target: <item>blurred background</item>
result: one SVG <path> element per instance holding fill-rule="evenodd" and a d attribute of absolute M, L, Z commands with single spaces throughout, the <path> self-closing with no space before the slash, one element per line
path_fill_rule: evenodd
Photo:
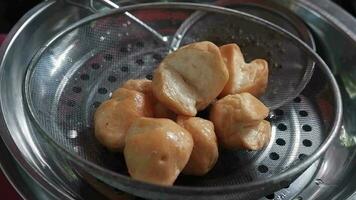
<path fill-rule="evenodd" d="M 0 33 L 4 33 L 8 32 L 11 28 L 19 19 L 23 14 L 40 2 L 40 0 L 0 0 Z"/>

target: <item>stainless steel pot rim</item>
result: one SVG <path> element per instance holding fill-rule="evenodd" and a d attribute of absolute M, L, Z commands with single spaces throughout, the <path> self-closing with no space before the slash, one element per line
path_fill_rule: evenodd
<path fill-rule="evenodd" d="M 61 190 L 43 174 L 35 167 L 29 162 L 18 147 L 16 143 L 13 139 L 5 118 L 2 106 L 4 105 L 0 102 L 0 111 L 1 115 L 0 118 L 0 122 L 1 132 L 0 137 L 4 142 L 5 147 L 8 149 L 10 154 L 24 171 L 28 175 L 46 191 L 50 194 L 54 196 L 59 196 L 62 198 L 71 199 L 68 194 Z M 20 20 L 12 29 L 7 36 L 5 40 L 0 47 L 0 74 L 4 73 L 3 72 L 4 64 L 4 59 L 8 53 L 8 49 L 14 42 L 17 38 L 18 32 L 22 31 L 29 21 L 33 20 L 36 16 L 44 11 L 55 3 L 55 1 L 45 1 L 40 3 L 23 16 Z M 23 198 L 27 199 L 22 191 L 12 182 L 10 177 L 9 180 L 14 187 Z"/>
<path fill-rule="evenodd" d="M 179 186 L 167 187 L 154 185 L 131 179 L 130 177 L 118 174 L 88 161 L 61 146 L 54 141 L 41 129 L 25 99 L 24 103 L 31 114 L 32 119 L 36 122 L 36 125 L 49 140 L 52 143 L 67 156 L 73 160 L 78 160 L 77 164 L 84 168 L 90 168 L 100 174 L 115 177 L 123 186 L 139 188 L 146 190 L 151 190 L 174 193 L 177 194 L 200 194 L 203 190 L 205 194 L 223 194 L 259 188 L 266 186 L 269 182 L 272 183 L 287 181 L 300 173 L 318 159 L 326 150 L 330 144 L 336 137 L 340 127 L 342 116 L 342 104 L 340 92 L 336 81 L 326 63 L 305 43 L 295 36 L 275 25 L 267 21 L 246 13 L 226 8 L 216 6 L 193 3 L 148 3 L 146 4 L 142 4 L 123 7 L 113 10 L 111 10 L 89 16 L 77 22 L 58 34 L 49 41 L 46 44 L 34 57 L 27 71 L 28 72 L 32 72 L 31 68 L 46 48 L 53 42 L 60 37 L 79 26 L 93 20 L 111 15 L 142 8 L 167 8 L 174 6 L 177 8 L 211 11 L 222 13 L 227 13 L 242 16 L 253 20 L 257 22 L 262 22 L 269 25 L 269 26 L 295 41 L 313 57 L 316 58 L 316 63 L 328 77 L 334 91 L 335 105 L 335 118 L 334 123 L 328 136 L 325 141 L 315 153 L 309 157 L 303 162 L 296 165 L 276 176 L 269 178 L 268 181 L 264 180 L 256 181 L 241 185 L 235 185 L 220 187 L 195 187 Z M 28 97 L 26 85 L 23 92 L 25 96 Z M 29 73 L 26 74 L 26 79 L 29 79 Z M 304 78 L 310 79 L 312 72 L 309 76 Z"/>

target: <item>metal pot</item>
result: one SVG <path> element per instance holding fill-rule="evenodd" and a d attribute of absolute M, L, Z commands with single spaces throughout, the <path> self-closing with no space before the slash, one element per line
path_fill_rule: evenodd
<path fill-rule="evenodd" d="M 100 199 L 118 197 L 129 197 L 119 191 L 115 191 L 98 181 L 76 170 L 67 159 L 59 154 L 47 143 L 30 123 L 22 105 L 22 99 L 18 99 L 18 102 L 9 102 L 5 94 L 10 92 L 13 96 L 21 93 L 21 84 L 18 80 L 23 78 L 26 67 L 35 53 L 48 39 L 69 25 L 91 14 L 96 10 L 106 9 L 104 5 L 98 4 L 81 7 L 62 1 L 45 1 L 27 13 L 12 30 L 1 49 L 0 55 L 1 65 L 0 70 L 7 70 L 9 76 L 1 76 L 0 93 L 1 113 L 7 113 L 6 118 L 3 114 L 0 119 L 1 131 L 1 138 L 7 149 L 1 152 L 19 168 L 16 172 L 6 160 L 1 164 L 4 171 L 24 198 L 35 199 Z M 356 185 L 355 181 L 348 181 L 345 177 L 355 174 L 352 166 L 356 163 L 355 152 L 355 140 L 353 136 L 355 116 L 352 110 L 355 106 L 352 77 L 356 75 L 355 63 L 356 43 L 356 20 L 328 0 L 319 1 L 293 0 L 284 1 L 270 0 L 267 4 L 273 4 L 269 8 L 271 12 L 279 13 L 283 10 L 288 11 L 281 14 L 287 21 L 295 18 L 295 14 L 302 18 L 314 34 L 317 50 L 329 64 L 338 80 L 343 93 L 343 101 L 345 106 L 344 125 L 338 140 L 330 147 L 325 156 L 313 165 L 298 179 L 287 188 L 270 195 L 265 198 L 302 199 L 323 199 L 328 198 L 345 199 L 355 191 Z M 267 2 L 256 0 L 242 1 L 245 7 L 265 7 Z M 229 3 L 237 1 L 203 1 L 207 3 Z M 15 106 L 16 112 L 8 113 L 8 106 Z M 26 184 L 35 187 L 29 191 Z M 126 5 L 128 1 L 121 1 L 122 5 Z M 247 13 L 257 9 L 247 9 Z M 39 186 L 43 190 L 37 190 L 35 186 Z M 19 181 L 23 178 L 29 181 Z M 44 191 L 37 193 L 32 191 Z M 139 3 L 144 1 L 135 1 Z M 347 49 L 346 53 L 343 49 Z"/>

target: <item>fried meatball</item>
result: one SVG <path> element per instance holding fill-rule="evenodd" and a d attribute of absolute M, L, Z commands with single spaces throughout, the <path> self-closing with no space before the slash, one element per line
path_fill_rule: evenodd
<path fill-rule="evenodd" d="M 152 95 L 152 81 L 147 79 L 131 79 L 127 81 L 120 87 L 126 89 L 133 90 L 144 93 L 144 94 L 148 95 Z"/>
<path fill-rule="evenodd" d="M 268 64 L 266 60 L 262 59 L 256 59 L 249 63 L 245 63 L 243 55 L 238 45 L 234 44 L 228 44 L 220 47 L 220 51 L 229 72 L 229 79 L 223 90 L 220 95 L 220 98 L 229 94 L 234 94 L 246 92 L 250 93 L 255 96 L 261 96 L 265 91 L 267 87 L 268 79 Z"/>
<path fill-rule="evenodd" d="M 194 143 L 193 151 L 188 162 L 183 171 L 184 174 L 201 176 L 206 174 L 213 168 L 217 161 L 218 157 L 218 150 L 217 139 L 214 130 L 214 126 L 212 122 L 198 117 L 193 117 L 179 116 L 177 119 L 177 123 L 186 129 L 192 136 Z"/>
<path fill-rule="evenodd" d="M 233 126 L 226 131 L 223 136 L 219 141 L 221 145 L 227 149 L 231 149 L 234 150 L 238 149 L 251 150 L 260 150 L 267 145 L 270 140 L 271 136 L 271 127 L 268 121 L 263 120 L 256 124 L 237 124 Z"/>
<path fill-rule="evenodd" d="M 136 91 L 120 88 L 122 89 L 117 90 L 113 98 L 106 101 L 101 104 L 95 112 L 94 117 L 95 135 L 99 142 L 110 150 L 115 151 L 121 151 L 124 149 L 126 133 L 131 124 L 136 118 L 145 116 L 149 117 L 153 116 L 153 112 L 150 104 L 147 100 L 144 94 Z"/>
<path fill-rule="evenodd" d="M 178 114 L 189 116 L 195 116 L 197 112 L 206 108 L 220 93 L 228 80 L 229 76 L 228 71 L 222 58 L 219 48 L 211 42 L 204 41 L 185 46 L 170 54 L 163 60 L 155 71 L 153 78 L 153 92 L 157 99 L 171 110 Z"/>
<path fill-rule="evenodd" d="M 129 173 L 132 178 L 150 183 L 169 186 L 173 184 L 179 174 L 187 164 L 193 148 L 193 139 L 189 132 L 170 119 L 146 118 L 139 118 L 133 122 L 127 134 L 124 154 Z"/>
<path fill-rule="evenodd" d="M 270 137 L 270 126 L 267 127 L 266 122 L 259 123 L 268 116 L 269 110 L 266 106 L 255 97 L 248 93 L 243 93 L 241 94 L 229 95 L 219 100 L 212 105 L 210 115 L 210 119 L 214 124 L 219 144 L 228 149 L 247 149 L 256 150 L 263 147 L 263 145 L 247 145 L 250 144 L 265 144 L 266 139 L 258 136 L 264 135 L 262 136 Z M 252 138 L 257 140 L 254 142 L 243 142 L 248 141 Z M 256 137 L 252 137 L 254 133 Z M 232 140 L 233 137 L 236 140 Z"/>
<path fill-rule="evenodd" d="M 120 87 L 141 92 L 147 95 L 152 105 L 154 116 L 156 118 L 168 118 L 174 120 L 176 119 L 176 114 L 161 103 L 154 97 L 152 90 L 152 81 L 147 79 L 136 79 L 132 80 L 129 80 Z"/>

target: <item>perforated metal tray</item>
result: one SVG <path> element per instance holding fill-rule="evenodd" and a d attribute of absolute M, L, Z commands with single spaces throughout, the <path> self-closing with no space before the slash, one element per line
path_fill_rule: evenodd
<path fill-rule="evenodd" d="M 334 34 L 323 35 L 325 37 L 318 37 L 318 39 L 329 41 L 328 37 L 331 36 L 336 37 L 340 37 L 339 41 L 344 41 L 348 45 L 348 49 L 352 49 L 354 42 L 351 38 L 353 36 L 343 37 L 344 36 L 352 33 L 352 31 L 338 32 L 332 32 L 337 30 L 339 31 L 346 27 L 344 26 L 336 26 L 339 28 L 335 29 L 332 27 L 336 27 L 335 23 L 334 18 L 329 18 L 330 16 L 324 13 L 326 11 L 322 9 L 333 9 L 334 7 L 329 3 L 325 3 L 325 5 L 320 5 L 320 7 L 315 7 L 315 4 L 308 5 L 309 9 L 303 6 L 307 4 L 300 4 L 300 2 L 290 2 L 286 4 L 297 11 L 295 12 L 300 12 L 301 16 L 304 17 L 314 30 L 319 30 L 316 32 L 329 32 Z M 340 171 L 336 170 L 335 166 L 331 165 L 333 162 L 333 158 L 338 157 L 340 161 L 338 165 L 343 165 L 346 169 L 352 160 L 352 153 L 351 153 L 354 148 L 350 147 L 346 148 L 346 150 L 344 146 L 340 145 L 338 141 L 335 142 L 337 143 L 333 145 L 333 151 L 334 153 L 323 161 L 329 163 L 327 168 L 322 167 L 322 169 L 328 169 L 333 170 L 334 174 L 338 174 L 337 179 L 332 179 L 328 178 L 328 174 L 322 170 L 317 170 L 320 172 L 315 179 L 319 178 L 316 182 L 312 181 L 309 186 L 308 189 L 304 190 L 305 194 L 301 193 L 300 195 L 306 199 L 310 196 L 317 198 L 317 196 L 328 194 L 335 191 L 336 187 L 331 185 L 336 185 L 337 181 L 342 181 L 342 177 L 339 173 L 346 173 L 345 170 Z M 289 197 L 297 195 L 299 190 L 300 192 L 303 187 L 297 184 L 296 185 L 292 184 L 290 187 L 283 190 L 279 192 L 276 192 L 275 196 L 280 198 L 289 199 Z M 32 145 L 32 147 L 25 152 L 30 152 L 36 150 L 37 154 L 23 154 L 26 155 L 35 155 L 31 157 L 35 164 L 37 157 L 42 154 L 42 150 L 37 151 L 39 149 Z M 41 156 L 40 163 L 44 164 L 44 169 L 55 165 L 54 163 L 47 165 L 50 160 L 48 156 Z M 58 9 L 48 8 L 44 11 L 50 11 L 48 18 L 53 15 L 51 14 L 57 11 L 57 10 L 65 16 L 70 16 L 70 14 L 66 14 L 59 5 Z M 67 188 L 60 191 L 66 191 L 75 190 L 77 194 L 82 192 L 74 188 L 80 188 L 80 181 L 79 179 L 76 185 L 73 181 L 71 189 Z M 339 66 L 352 66 L 352 63 L 346 63 L 352 60 L 343 60 L 337 59 L 336 62 L 341 62 Z M 310 16 L 314 16 L 310 9 L 312 8 L 316 12 L 322 14 L 319 16 L 315 16 L 315 21 L 310 20 Z M 20 41 L 14 43 L 16 44 L 6 45 L 9 47 L 10 53 L 15 49 L 11 48 Z M 313 178 L 312 173 L 304 177 L 304 181 L 309 178 Z M 26 149 L 28 147 L 21 145 L 23 146 L 12 145 L 12 147 L 16 148 L 18 147 Z M 65 182 L 73 179 L 63 175 Z M 19 36 L 22 37 L 22 33 L 27 31 L 32 32 L 31 29 L 25 29 L 24 32 L 20 32 Z M 342 17 L 341 18 L 345 19 L 349 19 L 349 18 L 341 12 Z M 50 188 L 52 184 L 46 183 L 44 187 Z M 84 16 L 87 12 L 82 12 L 81 14 L 75 16 Z M 21 159 L 21 155 L 16 153 L 18 160 Z M 332 46 L 328 45 L 325 47 L 324 45 L 325 50 L 330 48 Z M 40 141 L 37 140 L 29 140 L 36 143 Z M 63 187 L 57 184 L 56 189 Z M 47 175 L 54 172 L 46 171 Z M 75 10 L 67 9 L 69 13 Z M 337 10 L 336 14 L 340 14 L 340 10 Z M 57 176 L 50 175 L 51 178 L 52 179 Z M 26 170 L 31 170 L 31 168 L 25 167 Z M 35 178 L 41 178 L 38 176 L 33 176 Z M 334 55 L 330 55 L 330 57 L 332 59 Z M 7 137 L 3 133 L 2 137 Z M 47 162 L 43 162 L 43 159 L 47 160 Z M 54 173 L 59 174 L 59 170 Z M 353 26 L 347 25 L 352 29 Z M 22 166 L 25 163 L 20 162 Z M 40 26 L 36 25 L 36 29 Z M 80 195 L 76 197 L 80 199 Z M 32 20 L 30 25 L 33 25 Z M 333 21 L 331 24 L 329 20 Z M 44 36 L 42 39 L 46 40 Z M 325 54 L 327 58 L 329 55 Z M 26 40 L 19 40 L 22 41 L 28 41 Z M 324 31 L 318 31 L 322 29 Z M 31 47 L 31 44 L 27 46 Z M 350 130 L 347 127 L 346 130 Z M 345 164 L 339 164 L 343 162 Z M 271 198 L 272 195 L 268 196 Z M 326 16 L 328 18 L 323 18 Z M 343 184 L 338 184 L 341 186 Z M 60 15 L 57 16 L 60 18 Z M 50 179 L 47 179 L 48 182 Z M 318 4 L 321 2 L 317 2 Z M 44 5 L 48 5 L 47 3 Z M 71 18 L 72 20 L 75 18 Z M 40 143 L 44 143 L 43 141 Z M 13 148 L 10 149 L 14 150 Z"/>

